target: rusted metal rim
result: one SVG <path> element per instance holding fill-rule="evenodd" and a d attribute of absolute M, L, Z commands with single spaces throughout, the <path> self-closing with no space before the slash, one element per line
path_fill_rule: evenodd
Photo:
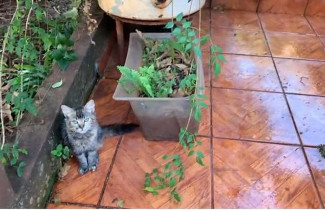
<path fill-rule="evenodd" d="M 127 22 L 134 23 L 134 21 L 148 21 L 145 25 L 151 25 L 158 24 L 163 21 L 165 22 L 171 19 L 176 17 L 181 12 L 186 16 L 192 14 L 196 12 L 204 6 L 206 0 L 179 0 L 173 1 L 165 8 L 161 9 L 156 7 L 152 2 L 154 0 L 139 0 L 135 1 L 127 0 L 98 0 L 99 6 L 109 15 L 121 18 Z"/>

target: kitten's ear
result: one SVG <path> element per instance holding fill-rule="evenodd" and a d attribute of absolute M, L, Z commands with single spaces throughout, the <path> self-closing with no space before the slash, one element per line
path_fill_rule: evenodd
<path fill-rule="evenodd" d="M 91 101 L 87 102 L 85 106 L 84 105 L 84 109 L 88 112 L 93 113 L 95 113 L 95 105 L 94 100 L 89 100 Z"/>
<path fill-rule="evenodd" d="M 65 105 L 61 105 L 61 109 L 65 117 L 69 117 L 67 116 L 70 115 L 74 110 L 71 108 Z"/>

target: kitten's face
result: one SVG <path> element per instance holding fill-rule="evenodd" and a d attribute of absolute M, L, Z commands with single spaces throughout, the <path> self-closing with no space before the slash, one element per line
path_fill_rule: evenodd
<path fill-rule="evenodd" d="M 96 120 L 95 115 L 95 105 L 93 100 L 90 100 L 83 108 L 73 109 L 67 106 L 63 105 L 62 104 L 61 109 L 65 117 L 66 124 L 68 130 L 78 133 L 83 134 L 90 130 L 94 121 Z"/>

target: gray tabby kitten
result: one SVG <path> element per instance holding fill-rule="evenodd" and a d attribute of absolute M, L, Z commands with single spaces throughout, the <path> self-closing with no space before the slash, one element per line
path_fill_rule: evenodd
<path fill-rule="evenodd" d="M 61 108 L 65 118 L 64 123 L 61 130 L 64 144 L 69 145 L 80 164 L 79 171 L 80 174 L 84 174 L 88 171 L 95 171 L 97 168 L 99 160 L 98 150 L 102 145 L 103 135 L 108 136 L 120 135 L 132 131 L 138 126 L 134 124 L 117 124 L 104 127 L 100 127 L 97 121 L 95 113 L 95 104 L 93 100 L 91 100 L 83 107 L 79 107 L 75 109 L 69 107 L 65 105 L 62 105 Z"/>

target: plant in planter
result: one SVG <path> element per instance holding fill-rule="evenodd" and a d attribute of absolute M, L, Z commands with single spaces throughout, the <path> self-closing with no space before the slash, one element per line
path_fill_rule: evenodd
<path fill-rule="evenodd" d="M 125 66 L 117 66 L 122 75 L 117 88 L 114 94 L 113 98 L 117 100 L 129 100 L 133 110 L 139 122 L 144 135 L 148 140 L 163 140 L 178 139 L 181 146 L 188 151 L 188 156 L 196 156 L 196 162 L 204 167 L 203 161 L 204 155 L 200 150 L 195 150 L 195 146 L 201 145 L 201 142 L 196 140 L 197 132 L 202 113 L 202 108 L 206 108 L 207 104 L 203 100 L 205 99 L 204 90 L 204 77 L 201 58 L 202 54 L 200 47 L 209 41 L 209 36 L 197 37 L 197 32 L 195 28 L 191 27 L 191 22 L 184 19 L 182 14 L 178 14 L 175 22 L 168 22 L 165 27 L 172 30 L 172 33 L 143 34 L 139 32 L 130 35 L 129 49 L 126 61 Z M 166 163 L 162 169 L 155 169 L 150 173 L 146 173 L 144 190 L 157 196 L 159 190 L 168 188 L 171 194 L 171 200 L 182 201 L 177 189 L 177 184 L 183 180 L 185 170 L 179 154 L 173 154 L 162 157 Z M 212 45 L 210 48 L 211 58 L 211 63 L 214 69 L 215 76 L 219 75 L 221 68 L 220 62 L 226 61 L 224 57 L 220 54 L 222 51 L 220 47 Z"/>

